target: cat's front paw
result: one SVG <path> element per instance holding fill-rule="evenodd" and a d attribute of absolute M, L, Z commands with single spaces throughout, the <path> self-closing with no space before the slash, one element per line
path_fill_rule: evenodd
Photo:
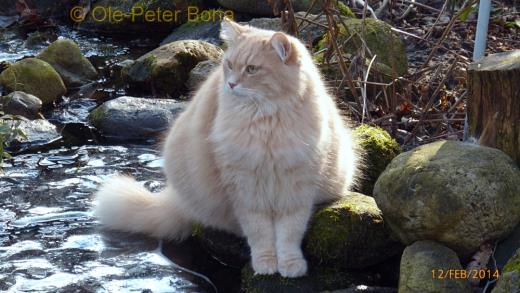
<path fill-rule="evenodd" d="M 293 258 L 291 259 L 284 260 L 279 262 L 278 266 L 278 270 L 280 274 L 284 277 L 292 278 L 304 276 L 307 272 L 307 263 L 305 259 L 303 258 Z"/>
<path fill-rule="evenodd" d="M 263 255 L 265 256 L 253 257 L 252 262 L 253 269 L 256 275 L 257 274 L 264 275 L 268 275 L 275 274 L 277 271 L 277 259 L 275 255 Z"/>

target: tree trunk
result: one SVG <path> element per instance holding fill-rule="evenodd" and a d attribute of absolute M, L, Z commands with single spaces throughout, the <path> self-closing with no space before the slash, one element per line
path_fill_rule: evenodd
<path fill-rule="evenodd" d="M 506 52 L 490 55 L 470 65 L 468 71 L 468 94 L 467 109 L 468 115 L 469 137 L 473 139 L 478 140 L 479 144 L 497 148 L 511 156 L 520 165 L 520 50 Z"/>

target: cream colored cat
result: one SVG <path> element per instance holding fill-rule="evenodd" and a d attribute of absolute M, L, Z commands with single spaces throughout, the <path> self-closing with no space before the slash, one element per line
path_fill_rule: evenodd
<path fill-rule="evenodd" d="M 224 230 L 246 237 L 251 249 L 252 266 L 257 274 L 272 274 L 277 272 L 286 277 L 297 277 L 306 274 L 307 264 L 302 254 L 301 243 L 311 212 L 316 204 L 337 199 L 344 195 L 354 180 L 358 159 L 353 140 L 331 96 L 327 93 L 320 75 L 304 45 L 296 39 L 283 33 L 243 26 L 230 21 L 223 21 L 221 36 L 229 46 L 222 63 L 202 85 L 186 110 L 175 122 L 164 145 L 165 173 L 167 177 L 167 189 L 154 195 L 128 176 L 111 178 L 97 193 L 97 204 L 95 212 L 103 224 L 112 229 L 146 233 L 154 236 L 180 240 L 190 235 L 193 223 Z"/>

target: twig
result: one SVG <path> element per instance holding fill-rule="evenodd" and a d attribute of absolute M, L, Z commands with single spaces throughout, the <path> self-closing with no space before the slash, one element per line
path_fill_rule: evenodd
<path fill-rule="evenodd" d="M 459 10 L 455 16 L 453 16 L 437 43 L 431 51 L 423 65 L 422 64 L 421 69 L 425 68 L 429 63 L 433 57 L 437 50 L 448 35 L 451 30 L 452 27 L 459 17 L 464 11 L 468 6 L 473 5 L 476 0 L 473 0 L 469 1 Z"/>
<path fill-rule="evenodd" d="M 433 104 L 434 100 L 447 79 L 451 74 L 452 71 L 457 63 L 456 61 L 452 63 L 452 64 L 448 70 L 448 71 L 444 76 L 442 80 L 437 87 L 434 92 L 431 96 L 427 104 L 423 109 L 421 116 L 418 123 L 416 125 L 410 134 L 406 139 L 404 143 L 406 145 L 413 138 L 424 121 L 426 112 L 430 109 Z"/>
<path fill-rule="evenodd" d="M 366 107 L 367 97 L 366 93 L 367 89 L 367 82 L 368 78 L 372 65 L 375 60 L 377 55 L 374 55 L 370 62 L 367 70 L 365 76 L 364 80 L 365 82 L 363 86 L 363 92 L 362 90 L 363 98 L 363 107 L 362 118 L 361 123 L 364 123 L 364 119 L 366 111 Z"/>

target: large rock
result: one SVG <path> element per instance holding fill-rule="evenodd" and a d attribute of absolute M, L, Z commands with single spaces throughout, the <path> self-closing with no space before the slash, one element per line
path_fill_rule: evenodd
<path fill-rule="evenodd" d="M 399 285 L 399 293 L 459 293 L 472 292 L 466 279 L 444 276 L 451 270 L 460 272 L 462 267 L 456 253 L 452 250 L 444 246 L 432 241 L 418 241 L 405 249 L 401 261 Z"/>
<path fill-rule="evenodd" d="M 17 62 L 9 67 L 0 74 L 0 85 L 4 86 L 9 91 L 22 91 L 26 93 L 34 95 L 40 99 L 44 105 L 50 104 L 67 92 L 66 88 L 59 74 L 47 62 L 34 58 L 28 58 Z"/>
<path fill-rule="evenodd" d="M 210 73 L 214 70 L 220 65 L 220 61 L 218 60 L 208 60 L 202 62 L 198 64 L 190 71 L 189 78 L 187 84 L 188 84 L 188 88 L 192 90 L 196 89 L 202 82 L 206 80 Z"/>
<path fill-rule="evenodd" d="M 166 37 L 161 43 L 161 46 L 173 42 L 183 40 L 201 40 L 216 45 L 223 44 L 219 37 L 220 31 L 220 21 L 210 21 L 208 22 L 188 22 L 174 29 L 171 34 Z"/>
<path fill-rule="evenodd" d="M 362 194 L 372 195 L 374 185 L 380 175 L 391 161 L 395 157 L 402 151 L 400 145 L 392 138 L 388 132 L 381 128 L 364 124 L 354 129 L 354 133 L 358 144 L 362 150 L 364 159 L 362 163 L 362 174 L 360 177 L 359 185 L 357 188 Z"/>
<path fill-rule="evenodd" d="M 503 268 L 502 273 L 499 277 L 497 284 L 491 293 L 501 293 L 520 292 L 520 249 L 518 249 L 512 257 L 508 261 Z"/>
<path fill-rule="evenodd" d="M 272 7 L 268 3 L 268 1 L 242 0 L 218 0 L 219 4 L 234 11 L 256 15 L 273 16 L 273 11 Z M 293 8 L 295 12 L 301 11 L 305 11 L 309 8 L 313 1 L 311 0 L 296 0 L 292 2 Z M 319 11 L 321 6 L 320 1 L 316 1 L 316 3 L 313 8 L 313 12 Z"/>
<path fill-rule="evenodd" d="M 67 87 L 76 87 L 92 81 L 97 78 L 97 72 L 88 59 L 83 56 L 77 44 L 73 41 L 69 39 L 60 39 L 53 43 L 39 54 L 37 58 L 47 62 L 59 73 Z"/>
<path fill-rule="evenodd" d="M 339 201 L 324 207 L 319 208 L 310 221 L 308 230 L 303 243 L 303 249 L 313 267 L 319 264 L 335 270 L 354 269 L 366 268 L 385 261 L 398 254 L 402 251 L 402 245 L 392 237 L 373 198 L 352 192 L 347 196 Z M 200 227 L 194 232 L 213 255 L 227 263 L 241 264 L 249 258 L 249 251 L 246 241 L 236 236 Z"/>
<path fill-rule="evenodd" d="M 345 271 L 339 270 L 325 266 L 310 266 L 307 276 L 296 278 L 286 278 L 282 277 L 278 274 L 270 275 L 256 275 L 250 265 L 246 265 L 242 270 L 241 290 L 245 293 L 317 293 L 326 290 L 335 290 L 360 285 L 376 285 L 380 282 L 379 278 L 379 274 L 373 272 L 353 271 Z"/>
<path fill-rule="evenodd" d="M 200 62 L 212 59 L 216 60 L 221 58 L 223 51 L 219 47 L 203 41 L 197 41 L 190 40 L 186 41 L 178 41 L 164 45 L 144 55 L 138 59 L 132 64 L 124 68 L 122 72 L 124 78 L 131 84 L 142 86 L 149 86 L 154 93 L 167 95 L 175 97 L 183 93 L 186 89 L 186 83 L 189 77 L 190 71 Z"/>
<path fill-rule="evenodd" d="M 62 137 L 57 130 L 56 126 L 44 119 L 28 120 L 23 119 L 19 121 L 7 121 L 7 124 L 16 128 L 23 133 L 23 135 L 17 134 L 7 141 L 7 146 L 12 150 L 17 151 L 36 150 L 40 148 L 56 144 Z"/>
<path fill-rule="evenodd" d="M 405 46 L 398 34 L 392 31 L 390 25 L 382 21 L 369 18 L 365 19 L 364 25 L 362 19 L 349 18 L 345 18 L 342 23 L 346 26 L 340 25 L 340 33 L 337 40 L 339 44 L 344 44 L 343 51 L 349 55 L 356 55 L 359 50 L 363 45 L 359 37 L 363 35 L 363 27 L 364 27 L 364 41 L 371 53 L 377 56 L 375 68 L 381 71 L 385 74 L 391 76 L 394 68 L 398 76 L 406 74 L 408 67 L 408 61 Z M 325 34 L 316 49 L 319 51 L 323 50 L 328 42 L 328 34 Z M 323 54 L 316 56 L 316 61 L 321 61 Z"/>
<path fill-rule="evenodd" d="M 42 107 L 42 101 L 38 98 L 32 95 L 24 93 L 25 92 L 15 91 L 5 97 L 0 97 L 0 109 L 5 113 L 13 115 L 20 115 L 30 119 L 33 119 L 39 116 L 38 114 Z"/>
<path fill-rule="evenodd" d="M 91 123 L 107 137 L 123 140 L 126 139 L 135 139 L 139 140 L 155 138 L 160 133 L 166 131 L 177 116 L 185 109 L 186 103 L 168 99 L 150 99 L 129 97 L 125 96 L 109 101 L 92 111 L 89 117 Z"/>
<path fill-rule="evenodd" d="M 509 234 L 520 219 L 520 172 L 514 162 L 505 154 L 499 150 L 468 143 L 453 141 L 438 141 L 398 155 L 388 166 L 376 183 L 374 190 L 375 200 L 385 216 L 386 221 L 403 242 L 409 244 L 417 240 L 430 239 L 443 243 L 464 257 L 468 256 L 477 250 L 481 244 L 499 239 Z"/>
<path fill-rule="evenodd" d="M 316 263 L 325 263 L 330 267 L 359 269 L 368 267 L 382 262 L 399 253 L 402 248 L 401 244 L 391 236 L 390 231 L 385 222 L 381 211 L 377 206 L 373 198 L 357 193 L 351 192 L 343 199 L 331 205 L 317 211 L 311 220 L 304 242 L 304 252 Z"/>

